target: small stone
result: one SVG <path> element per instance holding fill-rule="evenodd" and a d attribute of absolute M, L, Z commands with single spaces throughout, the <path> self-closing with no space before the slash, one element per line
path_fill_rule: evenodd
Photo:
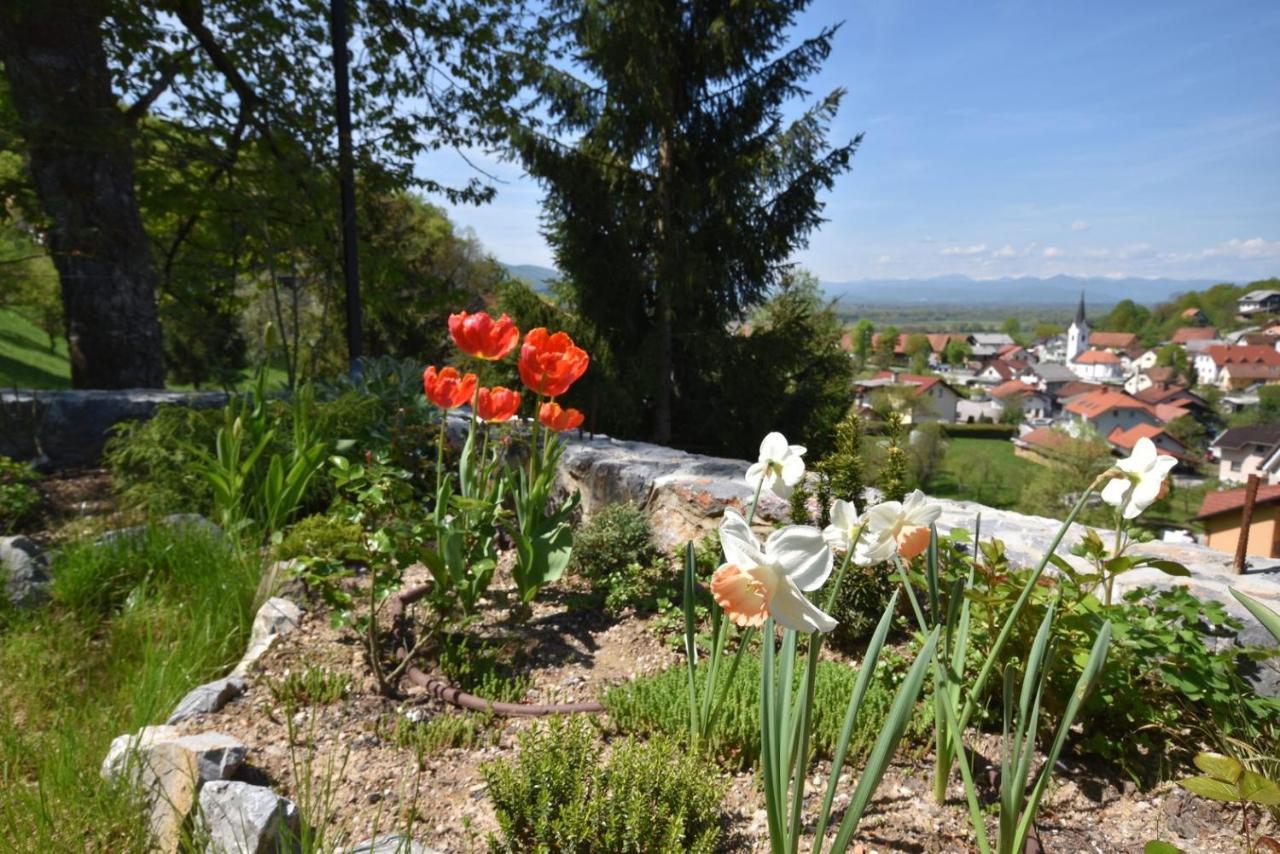
<path fill-rule="evenodd" d="M 244 679 L 235 675 L 210 682 L 193 689 L 180 701 L 166 722 L 171 725 L 204 714 L 212 713 L 220 710 L 231 700 L 243 693 L 245 686 Z"/>
<path fill-rule="evenodd" d="M 421 843 L 401 835 L 386 834 L 363 842 L 346 850 L 344 854 L 440 854 L 434 849 L 429 848 Z"/>
<path fill-rule="evenodd" d="M 207 854 L 272 854 L 284 850 L 297 850 L 300 825 L 297 807 L 290 801 L 280 796 L 269 788 L 236 781 L 213 781 L 204 786 L 199 797 L 198 837 L 208 838 L 204 849 Z"/>
<path fill-rule="evenodd" d="M 3 593 L 10 603 L 18 609 L 33 608 L 49 600 L 48 589 L 51 583 L 47 570 L 47 560 L 33 541 L 26 537 L 16 536 L 12 537 L 0 537 L 0 580 L 3 584 Z"/>
<path fill-rule="evenodd" d="M 291 601 L 277 597 L 272 597 L 265 602 L 259 610 L 252 625 L 250 642 L 244 655 L 233 671 L 232 675 L 243 676 L 257 659 L 266 652 L 277 637 L 295 630 L 301 619 L 301 609 Z"/>

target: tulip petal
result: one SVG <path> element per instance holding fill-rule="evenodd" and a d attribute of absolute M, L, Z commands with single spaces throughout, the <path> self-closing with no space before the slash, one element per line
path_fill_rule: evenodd
<path fill-rule="evenodd" d="M 820 530 L 814 527 L 793 525 L 777 530 L 770 535 L 765 545 L 765 552 L 771 564 L 778 567 L 781 573 L 792 580 L 801 589 L 807 591 L 816 590 L 824 584 L 832 571 L 833 557 Z"/>
<path fill-rule="evenodd" d="M 789 577 L 783 577 L 769 602 L 769 613 L 780 626 L 799 632 L 829 632 L 835 628 L 837 621 L 811 603 Z"/>
<path fill-rule="evenodd" d="M 757 540 L 743 516 L 732 508 L 726 508 L 719 529 L 721 544 L 727 563 L 746 568 L 762 565 L 768 561 Z"/>

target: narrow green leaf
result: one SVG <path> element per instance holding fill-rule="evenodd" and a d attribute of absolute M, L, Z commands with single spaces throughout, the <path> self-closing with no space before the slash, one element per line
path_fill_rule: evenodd
<path fill-rule="evenodd" d="M 1280 643 L 1280 614 L 1271 608 L 1254 598 L 1234 588 L 1229 588 L 1232 595 L 1251 612 L 1251 613 L 1276 640 Z"/>

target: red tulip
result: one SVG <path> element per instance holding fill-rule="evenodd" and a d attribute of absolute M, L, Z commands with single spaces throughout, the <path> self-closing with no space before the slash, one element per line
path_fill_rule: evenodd
<path fill-rule="evenodd" d="M 519 370 L 522 381 L 531 389 L 541 395 L 555 397 L 564 394 L 573 383 L 585 373 L 589 363 L 588 354 L 576 346 L 568 334 L 561 332 L 550 335 L 544 327 L 532 329 L 526 336 L 519 357 Z"/>
<path fill-rule="evenodd" d="M 438 371 L 434 366 L 428 366 L 424 372 L 423 378 L 425 394 L 432 403 L 446 410 L 458 407 L 471 401 L 477 385 L 477 377 L 473 372 L 460 376 L 456 368 L 449 366 Z"/>
<path fill-rule="evenodd" d="M 491 388 L 479 388 L 477 402 L 477 414 L 480 419 L 487 422 L 505 422 L 514 416 L 518 410 L 521 402 L 521 393 L 499 386 Z"/>
<path fill-rule="evenodd" d="M 472 314 L 464 311 L 448 316 L 448 327 L 453 340 L 462 351 L 472 356 L 488 360 L 501 360 L 514 349 L 519 341 L 519 331 L 507 313 L 495 320 L 485 311 Z"/>
<path fill-rule="evenodd" d="M 562 432 L 578 428 L 583 423 L 584 417 L 583 413 L 573 408 L 563 409 L 558 403 L 549 402 L 542 405 L 539 412 L 539 419 L 542 424 L 553 431 Z"/>

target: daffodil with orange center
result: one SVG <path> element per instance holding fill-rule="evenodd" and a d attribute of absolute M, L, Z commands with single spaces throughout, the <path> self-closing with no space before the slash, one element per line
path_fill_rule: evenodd
<path fill-rule="evenodd" d="M 874 541 L 880 542 L 884 537 L 896 543 L 898 555 L 908 560 L 921 554 L 928 546 L 931 534 L 930 526 L 934 524 L 941 514 L 941 506 L 928 500 L 920 490 L 914 490 L 902 502 L 894 501 L 885 502 L 869 509 L 866 514 L 866 529 Z"/>
<path fill-rule="evenodd" d="M 720 526 L 720 538 L 726 561 L 715 573 L 711 582 L 712 596 L 730 620 L 740 626 L 761 626 L 770 615 L 778 625 L 799 632 L 831 632 L 837 621 L 810 602 L 804 593 L 819 590 L 832 572 L 833 558 L 820 530 L 809 526 L 790 526 L 774 531 L 762 546 L 740 513 L 728 508 Z"/>

